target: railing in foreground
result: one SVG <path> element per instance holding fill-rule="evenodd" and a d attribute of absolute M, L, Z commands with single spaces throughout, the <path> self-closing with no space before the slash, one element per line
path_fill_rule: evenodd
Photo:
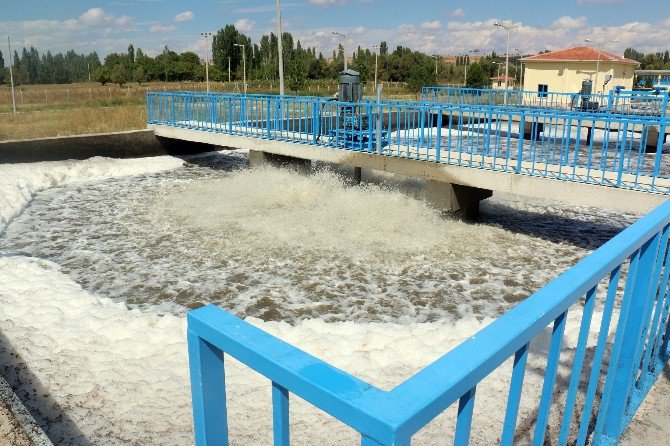
<path fill-rule="evenodd" d="M 481 89 L 445 86 L 430 86 L 422 88 L 422 100 L 428 102 L 457 103 L 488 105 L 506 105 L 518 107 L 550 108 L 559 110 L 586 111 L 605 113 L 654 116 L 666 116 L 668 112 L 668 104 L 669 96 L 667 91 L 641 91 L 613 90 L 606 94 L 588 94 L 556 92 L 546 92 L 519 90 Z"/>
<path fill-rule="evenodd" d="M 660 116 L 617 115 L 589 112 L 502 106 L 392 101 L 377 103 L 344 103 L 317 97 L 188 93 L 148 93 L 148 123 L 339 149 L 366 151 L 384 155 L 580 182 L 670 194 L 670 163 L 662 148 L 669 119 Z M 352 126 L 354 121 L 365 125 Z M 383 140 L 379 147 L 374 143 Z"/>
<path fill-rule="evenodd" d="M 412 435 L 453 404 L 459 402 L 453 444 L 469 444 L 477 389 L 481 381 L 513 357 L 503 425 L 499 437 L 502 445 L 511 445 L 516 436 L 532 433 L 532 444 L 542 446 L 548 434 L 553 445 L 578 444 L 611 445 L 616 443 L 668 360 L 670 335 L 668 281 L 670 273 L 668 244 L 670 229 L 670 202 L 666 202 L 476 334 L 390 391 L 383 391 L 316 358 L 211 305 L 188 313 L 188 337 L 196 445 L 228 445 L 228 436 L 223 353 L 230 355 L 271 380 L 275 445 L 289 445 L 289 393 L 294 394 L 330 414 L 359 432 L 364 446 L 381 445 L 409 445 Z M 536 411 L 520 426 L 519 410 L 531 341 L 551 326 L 551 341 L 544 365 L 542 387 Z M 574 347 L 568 345 L 564 336 L 569 312 L 577 316 L 579 334 Z M 569 384 L 554 398 L 559 367 L 568 368 Z M 602 317 L 594 322 L 594 307 L 602 311 Z"/>

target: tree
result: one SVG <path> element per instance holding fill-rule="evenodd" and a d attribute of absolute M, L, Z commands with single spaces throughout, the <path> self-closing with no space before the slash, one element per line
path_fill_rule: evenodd
<path fill-rule="evenodd" d="M 307 70 L 307 67 L 302 57 L 295 57 L 291 62 L 289 69 L 289 77 L 288 88 L 296 92 L 296 93 L 301 90 L 304 89 Z"/>
<path fill-rule="evenodd" d="M 2 84 L 4 80 L 5 75 L 4 71 L 5 71 L 4 65 L 4 60 L 3 55 L 1 50 L 0 53 L 0 84 Z"/>
<path fill-rule="evenodd" d="M 469 66 L 466 87 L 471 88 L 480 88 L 484 87 L 488 85 L 489 80 L 484 71 L 482 67 L 479 63 L 474 63 Z"/>
<path fill-rule="evenodd" d="M 142 66 L 139 65 L 134 69 L 133 74 L 133 81 L 137 82 L 139 86 L 140 85 L 144 82 L 146 82 L 146 78 L 147 78 L 145 70 Z"/>
<path fill-rule="evenodd" d="M 110 70 L 108 66 L 101 66 L 96 69 L 93 74 L 93 79 L 101 83 L 103 86 L 110 82 L 111 82 L 111 74 Z"/>
<path fill-rule="evenodd" d="M 435 76 L 431 66 L 425 64 L 416 64 L 411 68 L 409 76 L 407 79 L 407 89 L 411 92 L 418 94 L 421 90 L 423 86 L 431 85 L 435 85 Z"/>
<path fill-rule="evenodd" d="M 123 64 L 118 64 L 112 69 L 110 78 L 113 83 L 117 84 L 121 87 L 130 80 L 130 74 L 125 65 Z"/>

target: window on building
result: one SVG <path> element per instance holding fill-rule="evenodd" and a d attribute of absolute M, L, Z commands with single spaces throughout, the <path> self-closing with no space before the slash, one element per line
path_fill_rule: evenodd
<path fill-rule="evenodd" d="M 546 84 L 538 84 L 538 97 L 545 98 L 548 96 L 548 85 Z"/>

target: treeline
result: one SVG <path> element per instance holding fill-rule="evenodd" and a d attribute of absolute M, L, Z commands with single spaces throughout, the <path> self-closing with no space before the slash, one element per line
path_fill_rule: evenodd
<path fill-rule="evenodd" d="M 53 54 L 49 51 L 45 54 L 40 55 L 37 49 L 32 47 L 28 49 L 24 48 L 20 54 L 15 50 L 12 57 L 12 66 L 15 84 L 60 84 L 89 81 L 89 74 L 101 65 L 98 53 L 78 54 L 73 49 L 64 54 L 60 53 Z M 0 54 L 0 80 L 9 83 L 9 69 L 5 67 L 5 60 L 1 51 Z"/>
<path fill-rule="evenodd" d="M 624 57 L 640 62 L 640 69 L 647 70 L 657 70 L 670 69 L 670 51 L 660 52 L 645 54 L 633 48 L 627 48 L 624 52 Z"/>
<path fill-rule="evenodd" d="M 205 79 L 205 64 L 194 52 L 175 53 L 166 46 L 158 56 L 152 58 L 131 44 L 125 53 L 110 53 L 102 63 L 96 53 L 85 55 L 70 51 L 64 55 L 47 53 L 41 57 L 36 49 L 23 50 L 20 58 L 17 53 L 13 62 L 17 84 L 86 82 L 90 72 L 92 81 L 122 85 L 129 82 L 172 81 L 201 81 Z M 468 56 L 459 56 L 456 64 L 401 46 L 391 50 L 386 42 L 380 42 L 377 51 L 378 80 L 384 81 L 406 82 L 410 91 L 418 91 L 422 85 L 441 83 L 463 83 L 466 68 L 468 70 L 467 85 L 474 87 L 487 86 L 490 77 L 495 76 L 500 68 L 499 56 L 493 53 L 472 64 Z M 246 56 L 246 72 L 248 80 L 278 80 L 278 36 L 273 33 L 262 36 L 258 44 L 231 25 L 227 25 L 214 35 L 211 44 L 210 81 L 242 80 L 243 74 L 243 61 Z M 327 57 L 312 47 L 305 47 L 288 32 L 282 36 L 285 77 L 288 89 L 296 91 L 302 90 L 307 79 L 335 79 L 344 68 L 345 49 L 341 44 Z M 360 73 L 363 82 L 373 82 L 375 69 L 375 52 L 359 47 L 354 50 L 348 49 L 348 66 Z M 517 58 L 510 58 L 510 76 L 518 77 Z M 0 67 L 5 65 L 0 52 Z"/>

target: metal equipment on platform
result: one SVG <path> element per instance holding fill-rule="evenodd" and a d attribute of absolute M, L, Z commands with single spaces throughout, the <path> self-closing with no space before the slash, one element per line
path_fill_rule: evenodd
<path fill-rule="evenodd" d="M 581 99 L 581 106 L 582 110 L 598 110 L 599 105 L 597 101 L 592 101 L 592 91 L 593 85 L 592 81 L 589 79 L 582 82 L 582 87 L 580 91 Z"/>
<path fill-rule="evenodd" d="M 388 132 L 380 130 L 382 126 L 382 120 L 378 110 L 373 108 L 369 103 L 363 105 L 363 86 L 360 82 L 360 73 L 348 68 L 340 74 L 340 82 L 337 100 L 343 104 L 339 106 L 338 115 L 338 127 L 330 130 L 329 134 L 332 145 L 343 146 L 350 149 L 371 151 L 388 145 Z M 381 144 L 376 143 L 378 138 Z"/>

